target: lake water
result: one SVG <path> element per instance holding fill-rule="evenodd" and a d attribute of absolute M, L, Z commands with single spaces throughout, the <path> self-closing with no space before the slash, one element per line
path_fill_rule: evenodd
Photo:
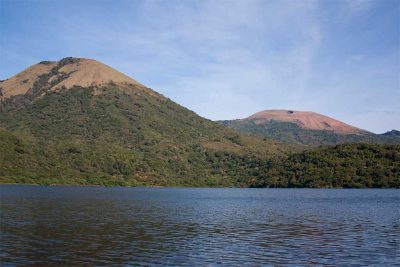
<path fill-rule="evenodd" d="M 124 265 L 213 266 L 318 265 L 393 266 L 400 263 L 400 190 L 344 190 L 314 189 L 229 189 L 153 188 L 16 186 L 2 185 L 0 189 L 1 201 L 1 265 Z"/>

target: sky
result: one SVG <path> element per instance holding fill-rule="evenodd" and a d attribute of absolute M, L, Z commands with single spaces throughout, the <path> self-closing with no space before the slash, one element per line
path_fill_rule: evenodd
<path fill-rule="evenodd" d="M 134 1 L 126 0 L 103 1 L 79 0 L 0 0 L 0 79 L 9 78 L 29 66 L 44 60 L 58 60 L 67 56 L 93 58 L 113 67 L 202 116 L 214 120 L 220 120 L 244 118 L 258 111 L 270 109 L 285 109 L 317 112 L 379 134 L 392 129 L 400 129 L 400 0 L 344 0 L 318 1 L 296 0 L 281 1 L 269 0 L 194 1 L 188 0 Z"/>

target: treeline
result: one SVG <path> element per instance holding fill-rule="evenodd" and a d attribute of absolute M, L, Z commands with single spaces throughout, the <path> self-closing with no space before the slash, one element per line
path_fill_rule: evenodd
<path fill-rule="evenodd" d="M 279 158 L 269 162 L 265 174 L 259 179 L 251 184 L 252 187 L 289 187 L 328 188 L 400 188 L 400 145 L 381 145 L 359 144 L 344 144 L 331 147 L 322 147 L 300 153 L 294 154 L 285 159 Z"/>

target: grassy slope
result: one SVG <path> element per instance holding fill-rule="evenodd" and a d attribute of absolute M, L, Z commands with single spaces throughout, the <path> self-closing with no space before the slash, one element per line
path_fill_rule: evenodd
<path fill-rule="evenodd" d="M 0 182 L 50 184 L 110 184 L 133 185 L 198 186 L 248 186 L 250 180 L 259 178 L 268 159 L 275 155 L 282 155 L 288 151 L 287 147 L 275 144 L 274 142 L 240 134 L 207 120 L 161 96 L 130 88 L 122 91 L 115 85 L 110 85 L 106 88 L 96 89 L 96 96 L 93 95 L 93 89 L 77 87 L 71 90 L 63 90 L 59 92 L 49 92 L 33 101 L 21 100 L 2 103 L 0 110 L 0 147 L 2 152 L 0 157 Z"/>
<path fill-rule="evenodd" d="M 294 123 L 287 122 L 271 121 L 261 124 L 256 124 L 251 121 L 233 120 L 231 121 L 220 121 L 220 123 L 231 128 L 244 133 L 248 133 L 273 139 L 285 143 L 307 146 L 334 145 L 344 143 L 354 143 L 359 142 L 375 144 L 400 144 L 400 137 L 392 136 L 376 135 L 371 133 L 367 133 L 364 135 L 343 135 L 328 131 L 308 130 L 302 128 Z"/>

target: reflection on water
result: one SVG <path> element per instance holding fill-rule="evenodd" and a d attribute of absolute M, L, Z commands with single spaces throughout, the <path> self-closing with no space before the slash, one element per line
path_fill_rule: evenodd
<path fill-rule="evenodd" d="M 0 189 L 1 199 L 1 260 L 3 265 L 59 264 L 64 265 L 156 265 L 203 265 L 250 266 L 291 264 L 296 265 L 369 265 L 394 265 L 400 262 L 399 248 L 400 244 L 400 197 L 399 190 L 316 190 L 294 189 L 197 189 L 70 187 L 11 186 L 2 185 Z"/>

